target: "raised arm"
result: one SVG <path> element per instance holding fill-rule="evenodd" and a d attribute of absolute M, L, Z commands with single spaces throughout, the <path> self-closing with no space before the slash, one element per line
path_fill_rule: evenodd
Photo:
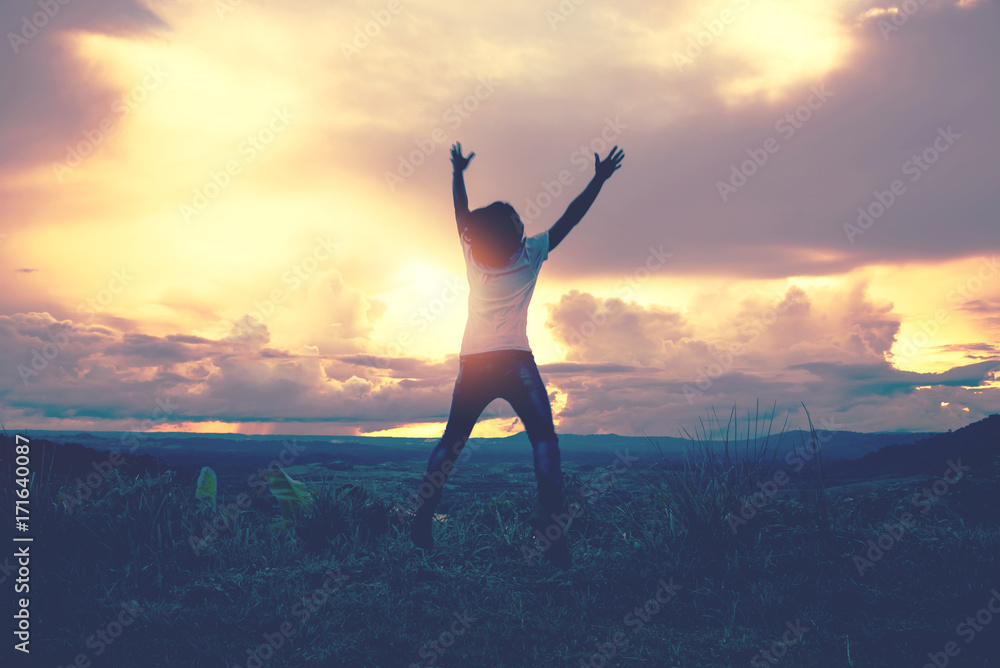
<path fill-rule="evenodd" d="M 553 250 L 582 219 L 595 200 L 603 185 L 620 166 L 624 153 L 615 146 L 604 161 L 600 160 L 599 155 L 595 152 L 595 175 L 580 195 L 576 197 L 559 220 L 549 229 L 549 251 Z"/>
<path fill-rule="evenodd" d="M 468 199 L 465 186 L 463 173 L 474 156 L 474 151 L 466 157 L 462 156 L 460 141 L 452 146 L 451 153 L 451 159 L 453 166 L 453 197 L 458 231 L 461 236 L 465 232 L 466 220 L 469 213 Z"/>

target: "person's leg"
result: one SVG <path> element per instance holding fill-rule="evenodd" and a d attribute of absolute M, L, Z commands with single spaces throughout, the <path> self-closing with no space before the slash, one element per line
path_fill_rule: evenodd
<path fill-rule="evenodd" d="M 411 538 L 418 547 L 429 549 L 434 545 L 431 530 L 431 518 L 440 501 L 444 485 L 479 416 L 492 399 L 488 374 L 489 368 L 474 357 L 468 361 L 462 360 L 456 381 L 448 421 L 443 435 L 431 453 L 422 483 L 418 491 L 419 503 L 411 530 Z"/>
<path fill-rule="evenodd" d="M 526 351 L 514 364 L 502 395 L 511 405 L 523 423 L 532 446 L 535 472 L 538 486 L 538 513 L 534 521 L 535 529 L 543 534 L 552 544 L 545 554 L 556 565 L 566 568 L 570 566 L 570 557 L 563 531 L 564 526 L 556 518 L 565 518 L 560 453 L 557 436 L 555 432 L 549 399 L 532 354 Z"/>

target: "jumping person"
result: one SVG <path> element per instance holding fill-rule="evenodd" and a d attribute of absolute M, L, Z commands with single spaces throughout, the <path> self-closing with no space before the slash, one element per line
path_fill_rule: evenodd
<path fill-rule="evenodd" d="M 533 449 L 534 466 L 538 488 L 538 506 L 532 522 L 535 531 L 543 531 L 553 515 L 560 515 L 563 507 L 563 485 L 559 450 L 549 399 L 532 354 L 526 334 L 527 311 L 541 264 L 591 207 L 603 185 L 620 166 L 624 153 L 615 146 L 603 162 L 595 152 L 595 176 L 562 216 L 549 230 L 525 239 L 523 223 L 512 205 L 500 201 L 470 212 L 463 173 L 476 153 L 463 157 L 460 142 L 452 146 L 454 208 L 470 285 L 467 322 L 460 351 L 460 367 L 454 387 L 450 413 L 444 434 L 431 453 L 421 489 L 428 485 L 434 492 L 419 505 L 410 531 L 414 545 L 426 549 L 433 548 L 432 517 L 441 497 L 443 485 L 482 411 L 497 397 L 507 400 L 523 423 Z M 572 563 L 565 537 L 560 535 L 543 554 L 557 567 L 568 568 Z"/>

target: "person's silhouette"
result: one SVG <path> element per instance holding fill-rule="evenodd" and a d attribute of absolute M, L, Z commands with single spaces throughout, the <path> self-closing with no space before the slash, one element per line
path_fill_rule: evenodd
<path fill-rule="evenodd" d="M 525 335 L 527 310 L 542 262 L 587 212 L 607 179 L 618 169 L 625 154 L 615 146 L 603 161 L 595 152 L 595 176 L 550 229 L 525 240 L 523 223 L 514 208 L 506 202 L 496 202 L 474 211 L 469 210 L 463 173 L 476 153 L 463 157 L 460 142 L 452 147 L 454 207 L 470 283 L 469 312 L 460 353 L 460 367 L 454 388 L 450 413 L 444 434 L 430 455 L 420 494 L 421 500 L 410 531 L 414 545 L 428 550 L 433 547 L 431 524 L 445 482 L 483 409 L 497 397 L 508 401 L 524 425 L 533 448 L 539 505 L 532 522 L 536 531 L 543 531 L 553 516 L 562 516 L 563 486 L 559 449 L 548 396 Z M 552 564 L 567 569 L 572 563 L 565 536 L 560 535 L 544 553 Z"/>

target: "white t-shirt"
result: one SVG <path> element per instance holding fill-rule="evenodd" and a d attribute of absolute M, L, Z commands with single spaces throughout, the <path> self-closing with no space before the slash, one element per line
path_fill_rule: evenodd
<path fill-rule="evenodd" d="M 461 348 L 460 355 L 507 349 L 531 350 L 529 346 L 526 331 L 528 307 L 542 263 L 547 258 L 549 242 L 548 230 L 535 236 L 526 239 L 519 254 L 514 255 L 509 265 L 495 268 L 481 264 L 472 256 L 470 244 L 462 237 L 462 243 L 470 289 L 468 304 L 468 318 Z"/>

